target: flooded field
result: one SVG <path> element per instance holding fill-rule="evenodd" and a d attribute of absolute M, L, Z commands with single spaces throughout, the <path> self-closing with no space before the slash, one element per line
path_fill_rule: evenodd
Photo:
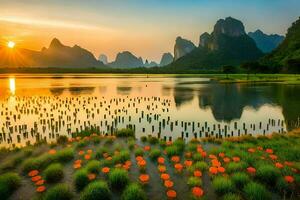
<path fill-rule="evenodd" d="M 221 138 L 234 136 L 264 134 L 269 134 L 273 132 L 284 132 L 299 125 L 300 101 L 300 86 L 277 83 L 244 84 L 220 84 L 207 78 L 189 77 L 182 77 L 134 75 L 91 75 L 87 74 L 81 75 L 34 75 L 0 75 L 0 147 L 8 147 L 23 146 L 43 140 L 48 142 L 55 141 L 59 135 L 66 135 L 70 137 L 72 133 L 88 129 L 92 129 L 99 133 L 110 134 L 116 130 L 125 127 L 130 127 L 134 129 L 137 138 L 150 135 L 171 141 L 180 137 L 189 141 L 194 138 L 213 136 Z"/>

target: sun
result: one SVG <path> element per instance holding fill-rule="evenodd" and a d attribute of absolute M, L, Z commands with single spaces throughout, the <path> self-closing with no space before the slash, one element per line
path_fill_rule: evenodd
<path fill-rule="evenodd" d="M 15 42 L 11 41 L 10 40 L 7 44 L 8 47 L 12 49 L 13 48 L 15 47 Z"/>

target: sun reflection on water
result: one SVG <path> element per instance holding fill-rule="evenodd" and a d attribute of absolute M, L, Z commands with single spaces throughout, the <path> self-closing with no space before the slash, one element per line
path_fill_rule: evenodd
<path fill-rule="evenodd" d="M 16 89 L 15 78 L 9 78 L 9 86 L 10 92 L 12 95 L 16 95 L 15 94 Z"/>

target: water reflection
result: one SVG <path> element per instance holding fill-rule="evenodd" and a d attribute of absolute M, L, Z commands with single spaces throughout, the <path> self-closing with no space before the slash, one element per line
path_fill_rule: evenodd
<path fill-rule="evenodd" d="M 15 94 L 16 89 L 15 78 L 9 78 L 9 86 L 10 92 L 12 95 L 16 95 Z"/>

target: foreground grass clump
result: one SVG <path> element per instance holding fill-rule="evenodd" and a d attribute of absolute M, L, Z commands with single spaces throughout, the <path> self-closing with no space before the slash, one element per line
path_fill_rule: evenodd
<path fill-rule="evenodd" d="M 54 156 L 54 160 L 58 162 L 65 163 L 71 161 L 74 157 L 74 152 L 73 148 L 66 148 L 64 149 L 63 149 L 57 152 Z"/>
<path fill-rule="evenodd" d="M 224 195 L 222 199 L 223 200 L 242 200 L 241 196 L 237 195 L 239 194 L 230 193 L 225 195 Z"/>
<path fill-rule="evenodd" d="M 173 145 L 171 146 L 169 146 L 165 148 L 165 152 L 166 151 L 168 157 L 173 157 L 171 156 L 179 155 L 180 154 L 180 150 L 177 146 Z"/>
<path fill-rule="evenodd" d="M 9 173 L 4 174 L 0 176 L 0 193 L 1 199 L 8 199 L 11 194 L 19 187 L 21 186 L 21 179 L 19 175 L 18 174 L 9 172 Z"/>
<path fill-rule="evenodd" d="M 25 173 L 27 173 L 32 170 L 40 170 L 49 165 L 53 160 L 51 156 L 47 154 L 45 154 L 38 157 L 30 158 L 26 159 L 22 164 L 22 171 Z"/>
<path fill-rule="evenodd" d="M 134 130 L 133 130 L 129 128 L 122 128 L 124 129 L 117 130 L 115 134 L 117 137 L 135 137 L 135 135 Z"/>
<path fill-rule="evenodd" d="M 63 167 L 62 165 L 58 163 L 55 163 L 50 165 L 45 169 L 44 174 L 45 180 L 50 183 L 55 183 L 60 181 L 63 177 L 64 176 L 63 171 Z"/>
<path fill-rule="evenodd" d="M 69 185 L 63 184 L 60 184 L 56 185 L 51 188 L 46 192 L 44 200 L 69 200 L 73 198 L 73 194 L 71 190 L 68 186 Z"/>
<path fill-rule="evenodd" d="M 125 150 L 121 150 L 123 151 L 120 151 L 120 153 L 114 156 L 113 159 L 113 163 L 115 164 L 120 163 L 124 163 L 128 160 L 130 159 L 130 155 L 129 151 Z"/>
<path fill-rule="evenodd" d="M 110 200 L 111 198 L 111 193 L 108 186 L 106 182 L 102 181 L 98 181 L 91 183 L 85 188 L 81 194 L 80 199 L 81 200 Z"/>
<path fill-rule="evenodd" d="M 81 191 L 86 185 L 88 185 L 89 182 L 88 173 L 86 169 L 82 169 L 78 171 L 74 174 L 74 183 L 77 190 L 77 191 Z"/>
<path fill-rule="evenodd" d="M 223 177 L 219 176 L 214 179 L 212 183 L 213 187 L 214 188 L 216 193 L 220 196 L 225 195 L 223 194 L 231 193 L 235 191 L 235 189 L 234 185 L 231 180 L 225 177 Z"/>
<path fill-rule="evenodd" d="M 126 170 L 120 169 L 114 169 L 110 172 L 109 177 L 109 182 L 112 188 L 119 190 L 121 190 L 125 188 L 129 182 L 129 178 L 128 173 Z"/>
<path fill-rule="evenodd" d="M 149 154 L 149 156 L 152 160 L 156 160 L 161 154 L 161 153 L 160 149 L 156 148 L 154 149 L 152 149 Z"/>
<path fill-rule="evenodd" d="M 128 185 L 124 191 L 122 195 L 122 200 L 145 200 L 147 199 L 146 195 L 144 191 L 139 184 L 133 183 L 129 185 Z"/>
<path fill-rule="evenodd" d="M 250 200 L 266 200 L 271 199 L 271 197 L 267 190 L 266 191 L 265 187 L 259 184 L 254 182 L 249 182 L 244 188 L 245 197 Z"/>
<path fill-rule="evenodd" d="M 94 160 L 92 160 L 88 162 L 86 166 L 87 171 L 90 173 L 99 173 L 100 171 L 100 161 Z"/>
<path fill-rule="evenodd" d="M 202 180 L 198 177 L 190 177 L 187 182 L 187 184 L 190 188 L 198 186 L 197 187 L 203 186 L 202 185 Z"/>
<path fill-rule="evenodd" d="M 257 170 L 256 176 L 262 183 L 271 184 L 275 184 L 277 180 L 280 175 L 280 171 L 275 166 L 267 164 L 263 164 L 259 166 Z"/>
<path fill-rule="evenodd" d="M 245 173 L 243 172 L 238 172 L 234 174 L 233 174 L 231 178 L 231 179 L 237 188 L 238 188 L 242 189 L 250 180 L 249 176 Z"/>

